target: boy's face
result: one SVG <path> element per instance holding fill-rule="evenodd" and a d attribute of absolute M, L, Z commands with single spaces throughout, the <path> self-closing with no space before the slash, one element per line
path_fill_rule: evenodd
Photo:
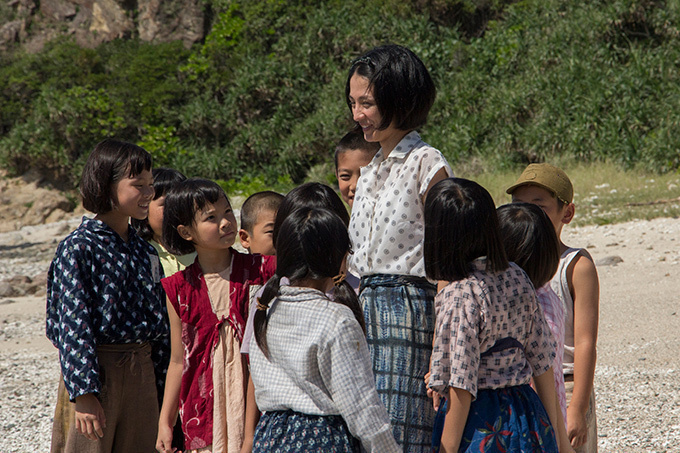
<path fill-rule="evenodd" d="M 571 204 L 560 207 L 557 198 L 550 192 L 542 187 L 531 185 L 523 185 L 515 189 L 512 194 L 512 202 L 524 202 L 537 205 L 544 210 L 552 223 L 559 238 L 563 225 L 570 222 L 571 218 L 565 215 L 567 209 Z"/>
<path fill-rule="evenodd" d="M 276 211 L 268 209 L 262 209 L 258 214 L 251 234 L 242 229 L 239 231 L 242 246 L 250 251 L 250 253 L 256 253 L 264 255 L 275 255 L 276 253 L 273 243 L 273 228 L 276 215 Z"/>
<path fill-rule="evenodd" d="M 360 168 L 369 164 L 373 157 L 372 153 L 357 149 L 350 149 L 338 154 L 338 165 L 336 171 L 336 175 L 338 182 L 340 192 L 343 199 L 351 208 L 353 204 L 357 184 L 360 174 Z"/>

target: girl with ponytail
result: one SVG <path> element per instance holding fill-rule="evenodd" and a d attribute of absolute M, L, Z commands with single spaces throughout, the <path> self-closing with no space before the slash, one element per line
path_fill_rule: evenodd
<path fill-rule="evenodd" d="M 332 451 L 345 452 L 360 452 L 362 447 L 369 452 L 398 452 L 386 411 L 376 391 L 365 334 L 364 319 L 355 291 L 345 279 L 345 258 L 351 252 L 349 237 L 345 223 L 332 211 L 316 208 L 301 208 L 288 215 L 282 222 L 276 238 L 277 272 L 267 284 L 258 302 L 254 322 L 255 334 L 250 346 L 251 373 L 258 408 L 264 412 L 256 428 L 253 452 L 287 451 L 296 452 Z M 286 285 L 280 284 L 283 277 L 290 282 Z"/>

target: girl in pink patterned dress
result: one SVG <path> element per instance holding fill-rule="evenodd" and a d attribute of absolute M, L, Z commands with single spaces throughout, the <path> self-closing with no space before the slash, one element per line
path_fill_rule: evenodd
<path fill-rule="evenodd" d="M 500 235 L 498 219 L 493 201 L 488 192 L 475 182 L 457 178 L 450 178 L 437 183 L 427 196 L 425 207 L 425 265 L 428 278 L 440 281 L 440 289 L 435 299 L 436 325 L 429 387 L 447 399 L 447 407 L 440 447 L 442 452 L 554 452 L 559 450 L 553 428 L 557 423 L 557 404 L 552 369 L 556 345 L 536 298 L 535 290 L 526 273 L 514 263 L 508 262 Z M 536 387 L 536 392 L 528 385 L 533 377 Z"/>
<path fill-rule="evenodd" d="M 238 453 L 243 445 L 248 373 L 245 359 L 240 355 L 240 347 L 248 311 L 250 291 L 263 284 L 275 271 L 274 257 L 242 254 L 232 249 L 237 233 L 236 220 L 224 190 L 217 183 L 193 177 L 172 188 L 166 196 L 163 226 L 163 239 L 170 252 L 180 254 L 196 251 L 197 258 L 193 265 L 161 281 L 166 292 L 171 332 L 171 358 L 167 376 L 156 447 L 159 452 L 172 452 L 172 428 L 180 411 L 186 451 L 196 453 L 213 452 Z"/>
<path fill-rule="evenodd" d="M 499 207 L 497 211 L 499 219 L 501 234 L 508 260 L 516 263 L 526 272 L 534 285 L 539 303 L 557 344 L 556 356 L 553 365 L 554 378 L 560 411 L 557 416 L 561 419 L 556 427 L 559 437 L 566 436 L 566 398 L 564 378 L 562 371 L 562 361 L 564 350 L 565 322 L 565 308 L 550 286 L 550 280 L 555 273 L 559 264 L 559 242 L 549 218 L 541 208 L 536 205 L 527 203 L 513 203 Z"/>

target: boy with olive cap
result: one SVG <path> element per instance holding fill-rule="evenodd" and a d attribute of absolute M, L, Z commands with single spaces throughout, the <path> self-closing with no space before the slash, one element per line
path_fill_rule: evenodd
<path fill-rule="evenodd" d="M 566 311 L 565 343 L 563 365 L 567 398 L 567 433 L 572 445 L 577 452 L 597 453 L 597 430 L 593 384 L 596 361 L 596 348 L 599 312 L 599 282 L 596 268 L 592 258 L 585 248 L 570 248 L 561 241 L 562 227 L 571 222 L 576 211 L 573 202 L 573 187 L 566 173 L 560 169 L 547 163 L 529 164 L 512 187 L 505 191 L 512 196 L 512 201 L 533 203 L 541 207 L 551 220 L 560 242 L 561 256 L 559 268 L 551 282 L 552 287 L 564 304 Z"/>

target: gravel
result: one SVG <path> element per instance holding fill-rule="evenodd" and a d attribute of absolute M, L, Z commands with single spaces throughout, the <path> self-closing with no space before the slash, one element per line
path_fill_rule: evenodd
<path fill-rule="evenodd" d="M 600 452 L 680 452 L 680 316 L 677 302 L 680 286 L 680 219 L 657 219 L 613 225 L 567 228 L 562 236 L 567 244 L 587 246 L 598 264 L 601 286 L 600 327 L 595 385 Z M 36 297 L 0 298 L 0 452 L 48 452 L 59 371 L 57 351 L 44 336 L 44 298 Z M 57 242 L 78 224 L 79 218 L 67 222 L 27 228 L 14 232 L 0 234 L 0 283 L 16 275 L 35 275 L 46 270 Z"/>

